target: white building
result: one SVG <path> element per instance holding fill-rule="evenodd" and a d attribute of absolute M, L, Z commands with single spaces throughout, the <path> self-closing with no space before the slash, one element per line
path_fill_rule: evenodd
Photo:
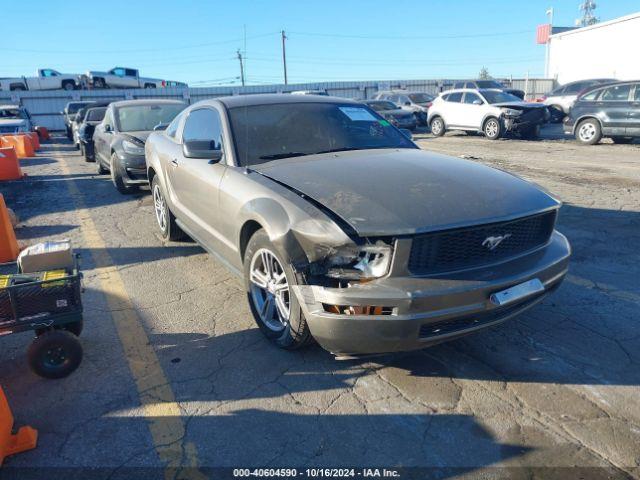
<path fill-rule="evenodd" d="M 555 34 L 549 37 L 549 77 L 554 78 L 561 84 L 577 80 L 593 78 L 614 78 L 622 80 L 640 79 L 640 59 L 638 55 L 638 46 L 640 46 L 640 11 L 620 18 L 586 27 Z"/>

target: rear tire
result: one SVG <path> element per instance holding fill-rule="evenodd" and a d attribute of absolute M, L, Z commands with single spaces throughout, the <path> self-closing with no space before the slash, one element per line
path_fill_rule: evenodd
<path fill-rule="evenodd" d="M 443 136 L 446 132 L 446 128 L 444 122 L 442 118 L 437 116 L 431 120 L 430 125 L 431 132 L 434 136 L 439 137 Z"/>
<path fill-rule="evenodd" d="M 157 223 L 163 240 L 174 241 L 182 239 L 185 235 L 176 222 L 175 216 L 173 214 L 170 210 L 165 198 L 163 190 L 156 175 L 152 181 L 151 188 L 155 214 Z"/>
<path fill-rule="evenodd" d="M 490 140 L 496 140 L 500 138 L 502 134 L 502 127 L 501 123 L 499 119 L 495 117 L 489 117 L 485 122 L 483 126 L 483 132 L 486 138 Z"/>
<path fill-rule="evenodd" d="M 76 86 L 74 82 L 70 81 L 67 81 L 62 83 L 62 89 L 66 91 L 70 91 L 75 90 Z"/>
<path fill-rule="evenodd" d="M 602 136 L 601 128 L 599 123 L 597 120 L 590 118 L 592 119 L 586 119 L 580 122 L 577 127 L 575 131 L 575 137 L 578 142 L 584 145 L 592 145 L 596 144 L 601 140 Z"/>
<path fill-rule="evenodd" d="M 69 375 L 78 368 L 82 360 L 83 354 L 82 347 L 77 337 L 73 334 L 64 330 L 51 330 L 40 336 L 36 337 L 29 347 L 28 352 L 28 361 L 30 366 L 35 373 L 43 378 L 52 379 L 57 379 L 65 377 Z"/>
<path fill-rule="evenodd" d="M 119 161 L 116 154 L 114 152 L 111 157 L 111 162 L 110 169 L 112 181 L 117 190 L 122 194 L 128 194 L 133 193 L 139 190 L 139 187 L 136 185 L 127 185 L 124 180 L 120 171 L 119 165 Z"/>
<path fill-rule="evenodd" d="M 262 333 L 275 344 L 282 349 L 291 350 L 304 347 L 313 342 L 313 338 L 296 296 L 289 287 L 297 284 L 296 274 L 288 263 L 284 262 L 274 247 L 265 231 L 260 228 L 249 240 L 244 257 L 244 282 L 250 309 L 255 320 Z"/>

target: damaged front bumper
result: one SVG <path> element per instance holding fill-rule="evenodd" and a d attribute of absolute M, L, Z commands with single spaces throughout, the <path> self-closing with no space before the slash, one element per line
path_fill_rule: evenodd
<path fill-rule="evenodd" d="M 451 274 L 441 274 L 427 277 L 398 276 L 393 273 L 387 277 L 366 283 L 357 283 L 345 288 L 330 288 L 317 285 L 299 285 L 292 288 L 300 304 L 313 336 L 323 348 L 339 356 L 373 354 L 419 349 L 497 324 L 520 313 L 543 299 L 549 292 L 558 287 L 566 274 L 571 250 L 567 238 L 555 231 L 549 243 L 539 250 L 500 264 Z M 544 290 L 503 306 L 497 306 L 490 299 L 492 294 L 533 279 L 539 279 Z"/>

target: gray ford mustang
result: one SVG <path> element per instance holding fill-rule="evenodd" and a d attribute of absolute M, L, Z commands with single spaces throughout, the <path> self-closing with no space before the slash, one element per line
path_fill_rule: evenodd
<path fill-rule="evenodd" d="M 262 332 L 280 347 L 292 349 L 316 340 L 322 347 L 339 356 L 369 354 L 418 349 L 497 324 L 529 308 L 559 286 L 567 271 L 571 248 L 566 238 L 554 229 L 560 202 L 535 186 L 508 173 L 465 160 L 424 152 L 401 132 L 365 105 L 337 97 L 274 95 L 230 96 L 199 102 L 182 111 L 164 132 L 152 132 L 146 143 L 146 156 L 157 222 L 164 239 L 176 240 L 186 233 L 243 278 L 251 311 Z"/>

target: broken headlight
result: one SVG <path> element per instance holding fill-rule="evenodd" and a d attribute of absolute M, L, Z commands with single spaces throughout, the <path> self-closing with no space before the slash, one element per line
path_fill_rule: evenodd
<path fill-rule="evenodd" d="M 371 280 L 385 276 L 388 272 L 390 267 L 393 250 L 391 246 L 381 241 L 375 244 L 371 244 L 360 246 L 347 247 L 338 250 L 327 258 L 328 266 L 326 275 L 331 278 L 346 280 L 362 281 Z"/>
<path fill-rule="evenodd" d="M 516 117 L 521 115 L 523 111 L 509 108 L 503 108 L 502 111 L 505 116 L 510 117 Z"/>

